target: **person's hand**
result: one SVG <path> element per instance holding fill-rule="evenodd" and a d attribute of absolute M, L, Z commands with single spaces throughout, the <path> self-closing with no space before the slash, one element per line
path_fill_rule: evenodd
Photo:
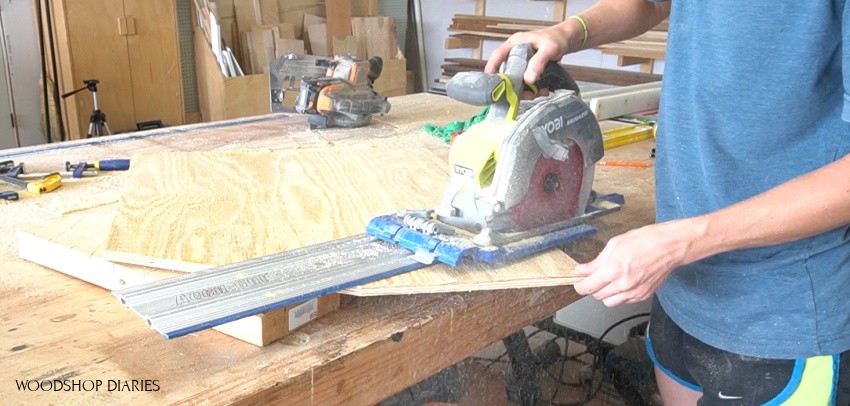
<path fill-rule="evenodd" d="M 646 300 L 659 288 L 676 267 L 692 261 L 692 252 L 702 230 L 698 222 L 691 219 L 686 219 L 645 226 L 612 238 L 596 259 L 588 263 L 578 265 L 577 271 L 586 277 L 574 286 L 578 294 L 591 295 L 609 307 Z"/>
<path fill-rule="evenodd" d="M 547 62 L 551 60 L 559 60 L 567 51 L 567 39 L 561 31 L 554 27 L 541 30 L 515 33 L 491 53 L 485 68 L 486 73 L 497 73 L 500 66 L 514 46 L 523 43 L 529 43 L 536 52 L 529 61 L 524 77 L 525 83 L 535 83 L 542 73 Z"/>

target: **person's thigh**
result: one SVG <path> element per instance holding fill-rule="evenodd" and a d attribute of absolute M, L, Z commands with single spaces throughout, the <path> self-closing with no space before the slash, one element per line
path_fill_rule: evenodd
<path fill-rule="evenodd" d="M 702 406 L 719 405 L 850 405 L 850 352 L 835 356 L 821 356 L 798 360 L 757 358 L 740 355 L 709 346 L 681 330 L 666 314 L 656 299 L 653 303 L 647 346 L 658 371 L 665 375 L 658 382 L 668 384 L 671 380 L 687 390 L 703 392 L 697 403 Z M 687 395 L 687 391 L 666 389 L 668 393 Z"/>

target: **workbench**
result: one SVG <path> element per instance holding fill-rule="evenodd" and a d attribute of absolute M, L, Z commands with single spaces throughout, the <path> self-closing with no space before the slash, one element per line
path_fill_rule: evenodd
<path fill-rule="evenodd" d="M 458 293 L 354 298 L 343 296 L 341 307 L 270 346 L 259 348 L 211 330 L 172 340 L 164 339 L 124 306 L 108 291 L 18 258 L 14 233 L 22 228 L 51 227 L 52 218 L 46 208 L 107 194 L 120 186 L 124 172 L 103 173 L 89 181 L 68 182 L 55 192 L 0 204 L 0 251 L 4 260 L 0 274 L 0 301 L 2 308 L 2 370 L 0 374 L 0 404 L 161 404 L 178 402 L 212 404 L 329 404 L 372 405 L 580 299 L 571 286 Z M 464 120 L 481 110 L 477 107 L 464 105 L 441 95 L 420 94 L 391 98 L 392 111 L 365 128 L 306 131 L 305 116 L 281 114 L 164 129 L 1 151 L 0 159 L 25 162 L 29 171 L 56 171 L 67 161 L 128 157 L 140 150 L 198 151 L 243 148 L 279 148 L 313 144 L 347 142 L 421 130 L 422 124 Z M 621 211 L 593 222 L 601 230 L 596 236 L 573 245 L 568 251 L 579 261 L 591 259 L 611 236 L 654 221 L 652 168 L 597 167 L 596 191 L 624 193 L 627 203 Z M 99 390 L 19 391 L 15 381 L 64 380 L 82 382 L 84 389 L 100 381 Z M 653 141 L 644 141 L 608 151 L 606 160 L 648 160 Z M 434 140 L 435 154 L 445 154 L 447 147 Z"/>

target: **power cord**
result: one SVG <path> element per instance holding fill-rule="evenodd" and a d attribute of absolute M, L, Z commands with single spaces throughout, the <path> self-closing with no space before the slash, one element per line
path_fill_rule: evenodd
<path fill-rule="evenodd" d="M 571 357 L 576 357 L 587 354 L 593 354 L 593 360 L 591 363 L 591 380 L 589 386 L 582 384 L 587 390 L 585 399 L 583 401 L 563 403 L 553 402 L 561 387 L 557 387 L 550 398 L 549 406 L 583 406 L 595 398 L 601 389 L 604 378 L 605 368 L 604 362 L 605 357 L 600 350 L 605 337 L 617 327 L 629 321 L 642 317 L 648 317 L 651 313 L 640 313 L 622 319 L 609 326 L 586 350 Z M 575 385 L 563 381 L 563 374 L 566 362 L 563 362 L 561 366 L 560 378 L 555 381 L 562 386 L 570 386 Z M 598 370 L 601 374 L 601 377 L 597 382 L 596 378 Z M 565 361 L 571 358 L 565 356 Z"/>

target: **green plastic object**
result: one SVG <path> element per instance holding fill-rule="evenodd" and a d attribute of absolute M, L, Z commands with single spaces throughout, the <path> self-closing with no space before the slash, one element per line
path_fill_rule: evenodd
<path fill-rule="evenodd" d="M 453 134 L 467 130 L 471 126 L 483 120 L 487 116 L 490 106 L 487 106 L 479 113 L 465 121 L 454 121 L 450 122 L 445 126 L 439 126 L 432 124 L 425 124 L 423 128 L 426 132 L 443 140 L 446 144 L 450 143 L 452 134 Z"/>

